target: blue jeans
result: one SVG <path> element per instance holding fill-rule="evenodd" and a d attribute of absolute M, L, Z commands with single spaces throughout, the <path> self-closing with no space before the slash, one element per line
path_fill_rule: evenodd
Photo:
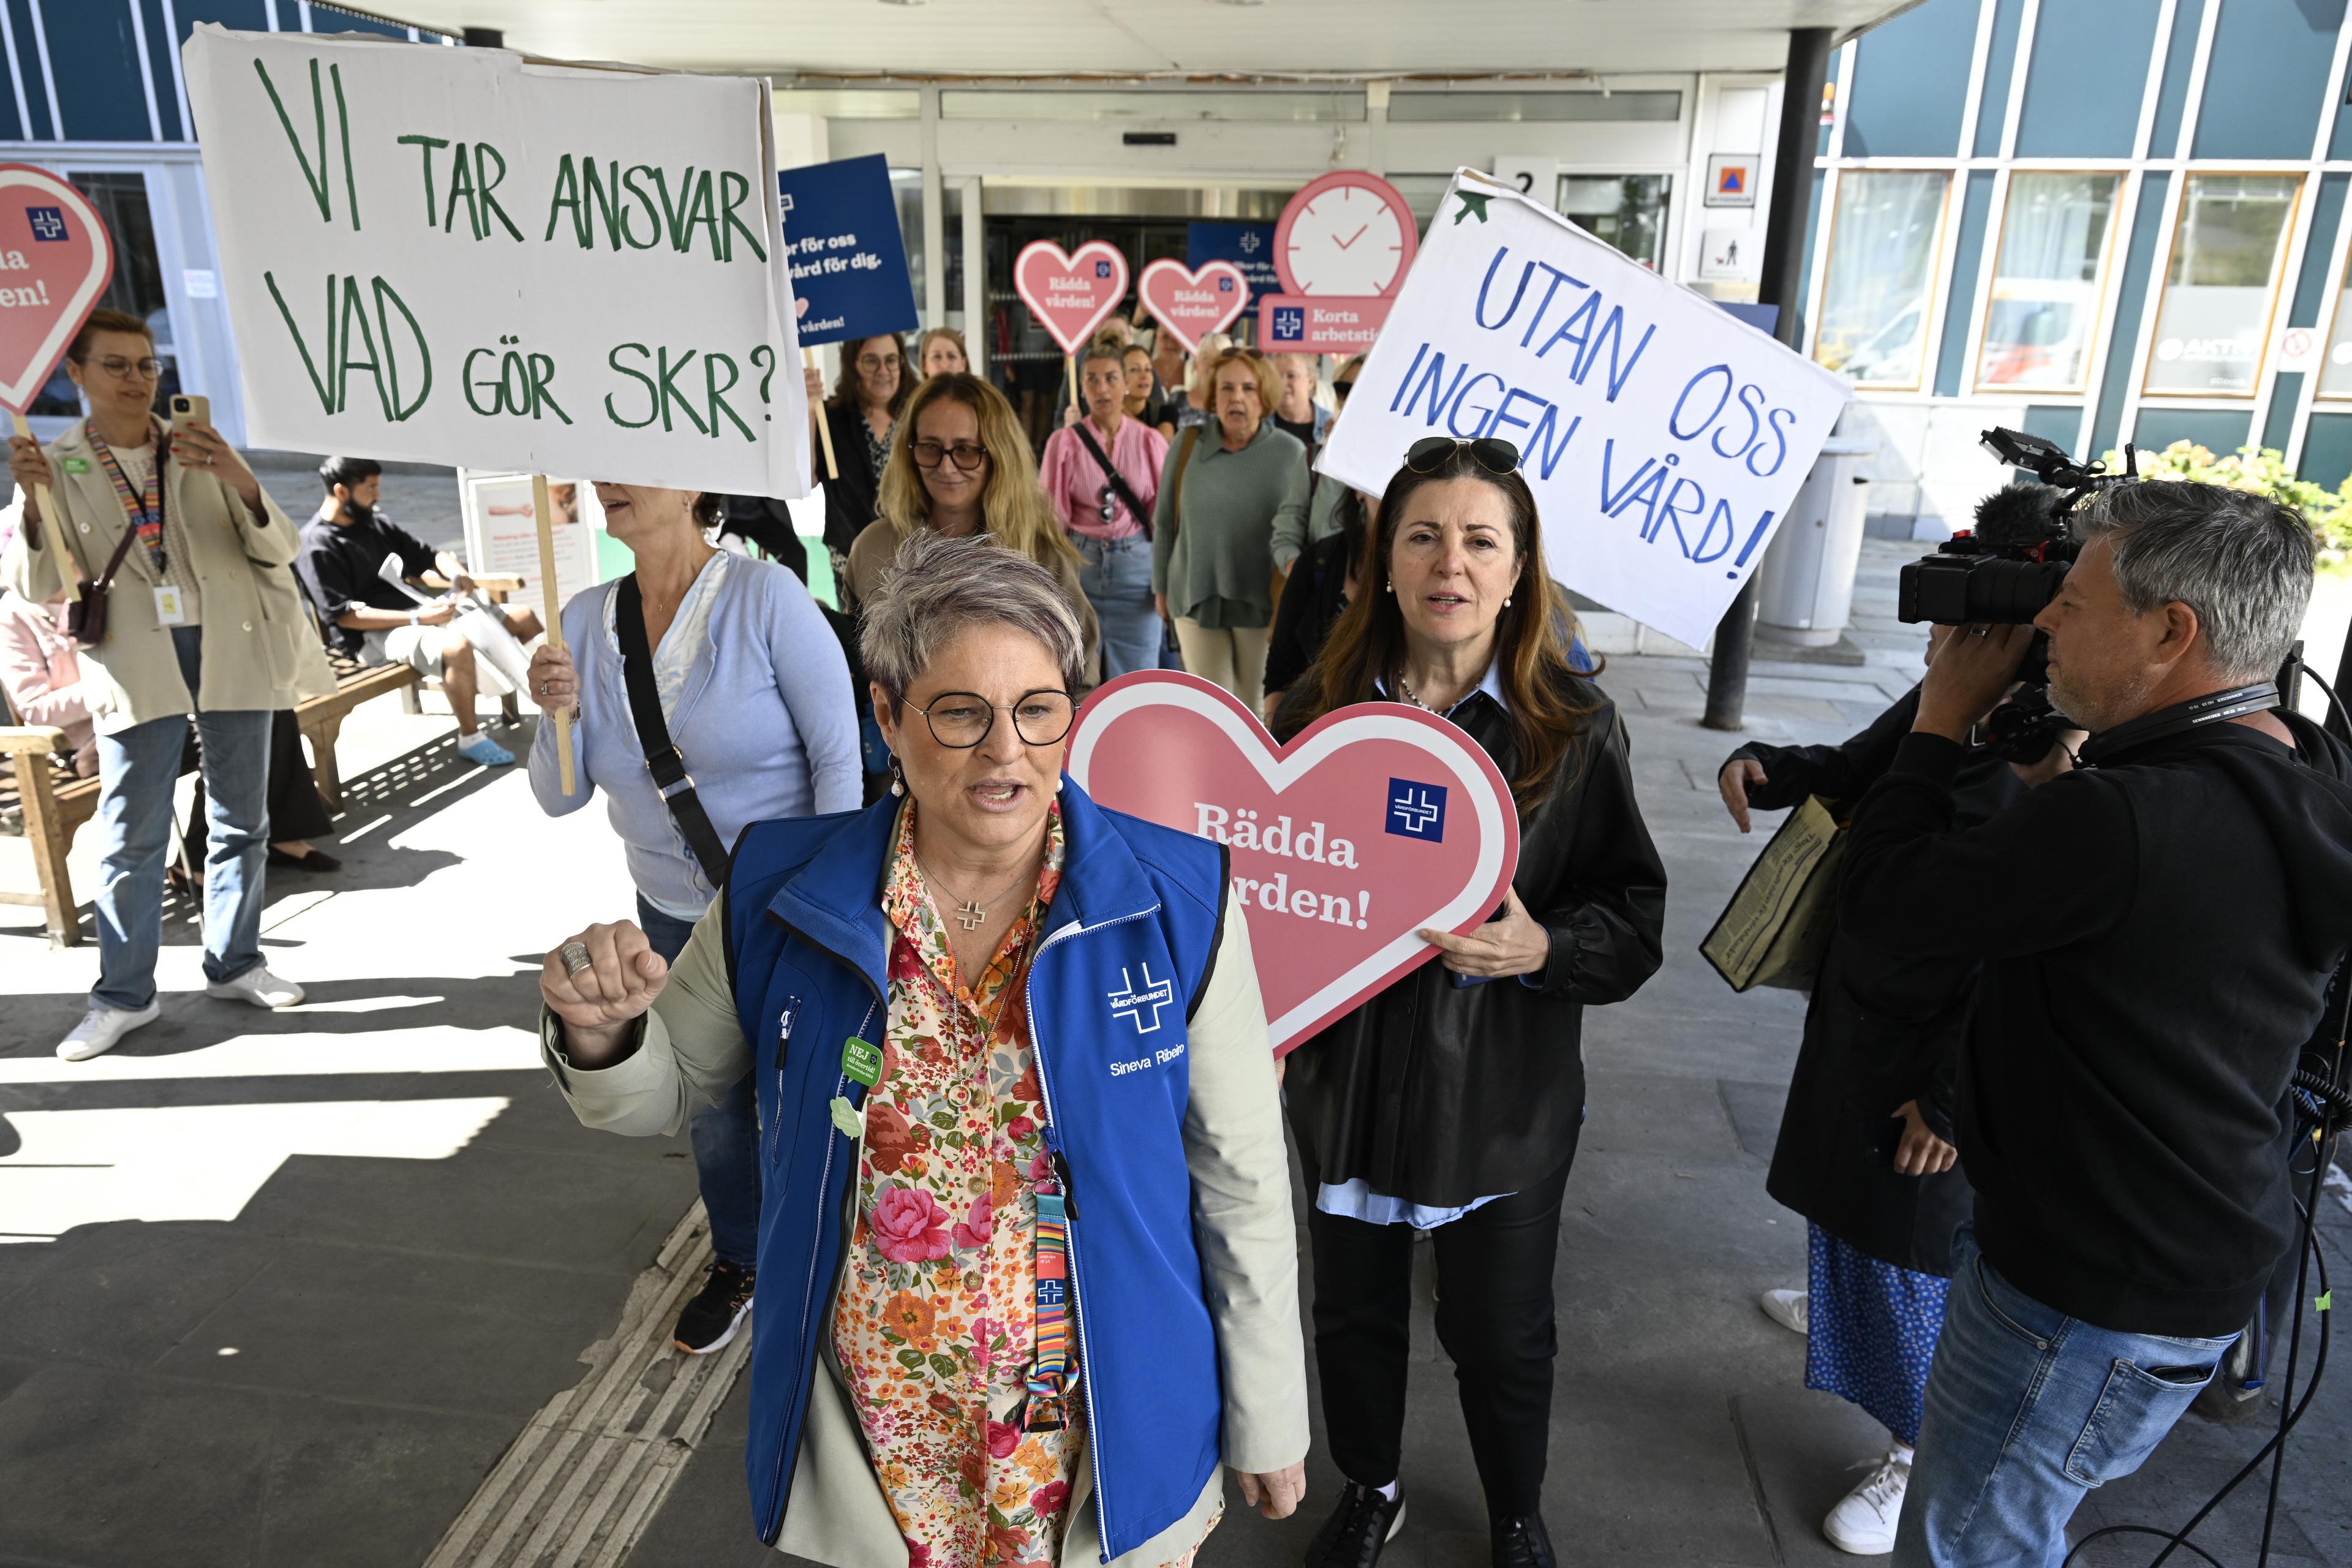
<path fill-rule="evenodd" d="M 1141 535 L 1106 542 L 1073 532 L 1067 538 L 1082 558 L 1081 584 L 1100 625 L 1103 675 L 1105 681 L 1134 670 L 1160 668 L 1164 624 L 1157 612 L 1151 584 L 1151 542 Z"/>
<path fill-rule="evenodd" d="M 96 909 L 101 971 L 90 1004 L 109 1009 L 138 1012 L 154 1001 L 165 859 L 173 836 L 173 797 L 188 731 L 189 716 L 176 713 L 97 738 L 101 787 L 98 812 L 103 844 Z M 263 868 L 268 842 L 268 782 L 272 712 L 263 709 L 195 713 L 208 816 L 205 872 L 203 971 L 209 982 L 226 982 L 259 965 L 258 924 L 264 899 Z M 200 689 L 201 628 L 173 627 L 173 647 L 191 693 Z"/>
<path fill-rule="evenodd" d="M 716 1258 L 748 1271 L 755 1267 L 761 1189 L 756 1100 L 748 1073 L 718 1104 L 699 1106 L 689 1117 L 689 1136 Z M 657 910 L 640 895 L 637 900 L 639 923 L 654 951 L 667 963 L 674 963 L 690 938 L 694 925 Z"/>
<path fill-rule="evenodd" d="M 1966 1226 L 1955 1237 L 1955 1271 L 1926 1393 L 1925 1415 L 1893 1555 L 1896 1568 L 2056 1567 L 2066 1554 L 2064 1526 L 2088 1489 L 2135 1472 L 2207 1384 L 2234 1338 L 2178 1338 L 2107 1331 L 2054 1310 L 2017 1290 L 1984 1259 Z"/>

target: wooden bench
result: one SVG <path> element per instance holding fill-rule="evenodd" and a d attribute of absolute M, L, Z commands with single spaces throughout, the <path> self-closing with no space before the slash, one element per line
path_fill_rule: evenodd
<path fill-rule="evenodd" d="M 14 789 L 40 885 L 37 893 L 0 889 L 0 904 L 41 907 L 51 943 L 66 947 L 79 943 L 78 908 L 67 865 L 75 831 L 97 813 L 100 781 L 73 776 L 66 732 L 51 726 L 0 726 L 0 755 L 13 763 Z M 340 810 L 341 793 L 336 745 L 343 719 L 362 702 L 397 691 L 412 703 L 424 679 L 406 664 L 365 666 L 338 655 L 329 658 L 338 682 L 336 691 L 305 700 L 293 710 L 299 730 L 310 741 L 315 784 L 330 810 Z M 520 578 L 491 576 L 477 580 L 498 603 L 522 585 Z M 520 720 L 516 698 L 509 693 L 501 704 L 509 723 Z M 7 781 L 0 781 L 0 805 L 5 802 Z"/>

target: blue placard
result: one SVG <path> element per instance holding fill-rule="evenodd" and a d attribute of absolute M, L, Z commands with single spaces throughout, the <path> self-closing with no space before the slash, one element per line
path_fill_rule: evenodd
<path fill-rule="evenodd" d="M 806 304 L 798 320 L 798 342 L 806 347 L 914 330 L 919 321 L 886 154 L 877 154 L 778 171 L 787 254 L 795 300 Z"/>
<path fill-rule="evenodd" d="M 1187 224 L 1186 267 L 1195 271 L 1210 261 L 1223 260 L 1236 265 L 1249 280 L 1252 308 L 1262 294 L 1280 292 L 1280 279 L 1274 264 L 1275 225 L 1195 221 Z"/>
<path fill-rule="evenodd" d="M 1389 782 L 1386 830 L 1389 834 L 1435 842 L 1443 842 L 1447 793 L 1444 785 L 1391 778 Z"/>

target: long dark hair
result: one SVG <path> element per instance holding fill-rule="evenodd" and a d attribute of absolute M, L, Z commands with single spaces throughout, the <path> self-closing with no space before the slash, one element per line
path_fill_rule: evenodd
<path fill-rule="evenodd" d="M 1364 563 L 1359 591 L 1337 621 L 1302 686 L 1308 688 L 1304 707 L 1284 712 L 1285 728 L 1304 726 L 1334 709 L 1381 699 L 1376 682 L 1393 682 L 1405 658 L 1406 633 L 1397 597 L 1387 590 L 1394 538 L 1409 499 L 1424 485 L 1460 479 L 1483 482 L 1505 496 L 1521 574 L 1496 623 L 1496 659 L 1514 736 L 1513 796 L 1523 815 L 1539 806 L 1557 781 L 1564 760 L 1602 703 L 1597 693 L 1584 701 L 1568 658 L 1568 607 L 1559 602 L 1546 567 L 1537 508 L 1531 490 L 1518 472 L 1495 474 L 1479 464 L 1465 443 L 1426 473 L 1401 467 L 1381 499 L 1372 557 Z"/>
<path fill-rule="evenodd" d="M 887 408 L 894 421 L 898 418 L 917 383 L 922 378 L 909 363 L 904 342 L 896 333 L 876 333 L 861 339 L 846 340 L 842 345 L 839 367 L 834 386 L 826 400 L 828 405 L 860 409 L 858 374 L 855 362 L 865 342 L 878 339 L 888 342 L 897 355 L 899 374 L 897 389 Z"/>

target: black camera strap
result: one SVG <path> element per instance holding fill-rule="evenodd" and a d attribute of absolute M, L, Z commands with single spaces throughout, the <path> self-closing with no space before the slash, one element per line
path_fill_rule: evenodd
<path fill-rule="evenodd" d="M 731 866 L 731 857 L 702 806 L 682 755 L 671 739 L 659 702 L 637 580 L 634 572 L 621 580 L 616 592 L 614 617 L 627 698 L 635 728 L 656 790 L 712 886 L 724 889 Z"/>
<path fill-rule="evenodd" d="M 2265 680 L 2206 694 L 2144 715 L 2091 737 L 2078 751 L 2080 763 L 2095 766 L 2113 761 L 2122 753 L 2158 739 L 2274 708 L 2279 704 L 2279 689 L 2273 681 Z"/>
<path fill-rule="evenodd" d="M 1077 432 L 1080 439 L 1103 472 L 1108 484 L 1140 524 L 1147 539 L 1152 538 L 1153 531 L 1150 510 L 1144 507 L 1128 482 L 1116 468 L 1083 418 L 1073 426 Z"/>

